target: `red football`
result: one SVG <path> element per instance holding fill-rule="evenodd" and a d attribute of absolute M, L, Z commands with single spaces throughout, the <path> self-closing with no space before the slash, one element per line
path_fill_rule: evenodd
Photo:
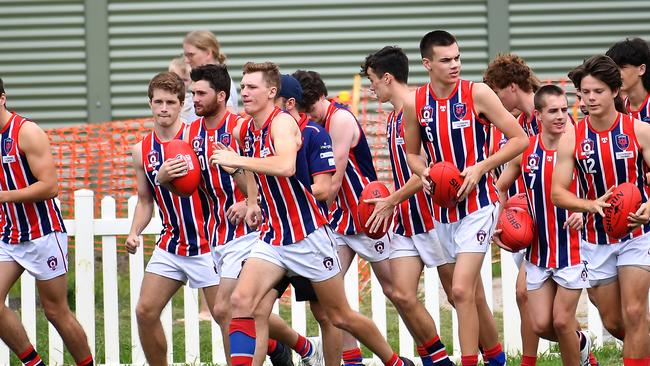
<path fill-rule="evenodd" d="M 603 219 L 604 229 L 609 236 L 618 239 L 625 237 L 630 231 L 627 225 L 629 222 L 627 219 L 629 213 L 633 213 L 637 211 L 642 202 L 641 194 L 637 186 L 632 183 L 627 182 L 619 185 L 613 190 L 612 194 L 607 201 L 611 206 L 603 209 L 605 216 Z"/>
<path fill-rule="evenodd" d="M 506 202 L 504 206 L 504 209 L 515 207 L 521 208 L 527 211 L 528 211 L 528 205 L 527 198 L 525 193 L 519 193 L 509 198 Z"/>
<path fill-rule="evenodd" d="M 187 162 L 188 170 L 186 175 L 174 179 L 170 183 L 179 194 L 186 197 L 191 195 L 195 192 L 199 185 L 201 177 L 200 167 L 197 156 L 190 145 L 184 141 L 175 139 L 164 144 L 164 152 L 166 159 L 183 159 Z"/>
<path fill-rule="evenodd" d="M 453 163 L 443 161 L 435 164 L 430 168 L 429 173 L 432 189 L 432 198 L 433 202 L 442 207 L 448 208 L 452 208 L 456 206 L 458 202 L 457 197 L 458 192 L 463 182 L 463 180 L 458 169 Z"/>
<path fill-rule="evenodd" d="M 375 204 L 367 203 L 363 200 L 375 198 L 384 198 L 389 196 L 390 192 L 386 186 L 383 183 L 375 181 L 368 184 L 362 191 L 358 207 L 358 216 L 364 232 L 367 236 L 373 239 L 379 239 L 385 235 L 387 231 L 384 231 L 382 226 L 375 233 L 370 233 L 369 229 L 366 225 L 374 209 Z"/>
<path fill-rule="evenodd" d="M 534 238 L 534 223 L 532 217 L 527 211 L 517 207 L 505 208 L 498 220 L 496 228 L 502 230 L 500 237 L 501 242 L 512 252 L 517 252 L 528 247 Z"/>

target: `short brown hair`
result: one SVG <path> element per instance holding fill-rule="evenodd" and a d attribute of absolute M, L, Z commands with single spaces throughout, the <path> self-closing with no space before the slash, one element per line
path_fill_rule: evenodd
<path fill-rule="evenodd" d="M 278 92 L 280 88 L 281 76 L 278 66 L 272 62 L 266 62 L 261 63 L 247 62 L 243 67 L 243 75 L 256 72 L 263 72 L 263 77 L 268 86 L 278 88 Z"/>
<path fill-rule="evenodd" d="M 513 83 L 517 85 L 523 91 L 527 93 L 536 92 L 540 86 L 540 82 L 531 69 L 520 56 L 513 54 L 500 54 L 490 62 L 484 74 L 483 80 L 491 89 L 502 89 Z"/>
<path fill-rule="evenodd" d="M 150 102 L 153 97 L 154 90 L 159 89 L 167 91 L 173 94 L 176 94 L 180 102 L 184 102 L 185 94 L 185 87 L 184 83 L 180 77 L 176 74 L 171 72 L 163 72 L 158 74 L 150 81 L 148 89 L 148 95 Z"/>

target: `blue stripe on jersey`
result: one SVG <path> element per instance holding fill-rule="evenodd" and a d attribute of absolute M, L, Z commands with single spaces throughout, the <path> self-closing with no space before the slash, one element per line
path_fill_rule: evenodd
<path fill-rule="evenodd" d="M 559 233 L 557 242 L 557 246 L 556 250 L 558 254 L 558 267 L 562 268 L 570 266 L 569 259 L 569 250 L 570 252 L 569 243 L 569 230 L 562 230 L 564 224 L 568 218 L 567 214 L 567 210 L 554 207 L 555 214 L 557 219 L 556 222 L 557 227 L 556 231 Z"/>
<path fill-rule="evenodd" d="M 482 161 L 486 159 L 484 146 L 490 141 L 492 130 L 478 121 L 477 120 L 474 124 L 475 135 L 476 139 L 476 145 L 473 147 L 476 151 L 477 157 L 476 161 L 478 162 Z M 490 204 L 487 190 L 479 190 L 478 193 L 479 202 L 481 207 Z M 487 186 L 488 174 L 483 174 L 477 185 L 479 187 Z M 487 127 L 487 133 L 484 132 Z"/>
<path fill-rule="evenodd" d="M 272 176 L 267 176 L 268 186 L 269 189 L 273 198 L 273 203 L 275 204 L 277 212 L 284 212 L 288 215 L 278 215 L 282 229 L 282 238 L 290 238 L 290 242 L 294 243 L 295 241 L 293 233 L 291 230 L 291 223 L 289 222 L 288 209 L 285 204 L 281 189 L 277 180 Z"/>

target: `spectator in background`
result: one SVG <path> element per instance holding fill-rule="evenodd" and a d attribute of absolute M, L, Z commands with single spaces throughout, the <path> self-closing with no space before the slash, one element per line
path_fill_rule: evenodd
<path fill-rule="evenodd" d="M 192 93 L 190 89 L 191 84 L 190 71 L 190 66 L 186 64 L 183 57 L 173 58 L 167 70 L 177 75 L 183 80 L 186 89 L 185 102 L 181 110 L 180 117 L 183 123 L 190 124 L 198 118 L 195 112 L 192 100 Z M 208 313 L 208 319 L 212 318 Z"/>
<path fill-rule="evenodd" d="M 216 37 L 212 32 L 205 30 L 198 30 L 187 33 L 183 42 L 183 49 L 184 61 L 193 69 L 199 66 L 207 64 L 224 64 L 226 59 L 226 55 L 220 52 L 220 45 Z M 226 103 L 226 107 L 233 113 L 237 113 L 238 109 L 238 98 L 236 84 L 231 80 L 230 96 Z"/>

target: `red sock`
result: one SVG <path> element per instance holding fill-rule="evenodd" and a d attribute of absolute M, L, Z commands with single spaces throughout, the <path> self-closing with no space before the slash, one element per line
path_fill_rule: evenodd
<path fill-rule="evenodd" d="M 389 360 L 385 362 L 384 363 L 385 366 L 404 366 L 404 364 L 402 360 L 399 357 L 397 353 L 393 353 L 393 354 Z"/>
<path fill-rule="evenodd" d="M 646 357 L 641 359 L 623 358 L 623 365 L 626 366 L 649 366 L 650 364 L 650 357 Z"/>
<path fill-rule="evenodd" d="M 41 358 L 32 345 L 30 345 L 27 349 L 18 355 L 18 356 L 23 364 L 29 366 L 40 366 L 45 365 Z"/>
<path fill-rule="evenodd" d="M 536 356 L 529 356 L 523 355 L 522 358 L 521 362 L 521 366 L 536 366 L 536 362 L 537 358 Z"/>
<path fill-rule="evenodd" d="M 293 350 L 297 353 L 303 358 L 308 356 L 312 353 L 311 347 L 311 343 L 303 336 L 299 334 L 298 339 L 296 343 L 293 347 Z"/>
<path fill-rule="evenodd" d="M 94 364 L 92 355 L 90 355 L 80 362 L 77 363 L 77 366 L 93 366 Z"/>
<path fill-rule="evenodd" d="M 497 356 L 502 352 L 503 352 L 502 347 L 503 346 L 499 343 L 497 343 L 493 348 L 485 350 L 484 353 L 484 355 L 488 360 L 493 358 Z"/>
<path fill-rule="evenodd" d="M 344 365 L 363 365 L 362 361 L 363 361 L 361 350 L 359 347 L 351 349 L 342 352 L 342 358 Z"/>
<path fill-rule="evenodd" d="M 590 366 L 598 366 L 598 362 L 593 353 L 591 351 L 589 354 L 589 362 Z"/>
<path fill-rule="evenodd" d="M 478 354 L 474 355 L 462 355 L 461 358 L 461 365 L 464 366 L 477 366 L 478 364 Z"/>

